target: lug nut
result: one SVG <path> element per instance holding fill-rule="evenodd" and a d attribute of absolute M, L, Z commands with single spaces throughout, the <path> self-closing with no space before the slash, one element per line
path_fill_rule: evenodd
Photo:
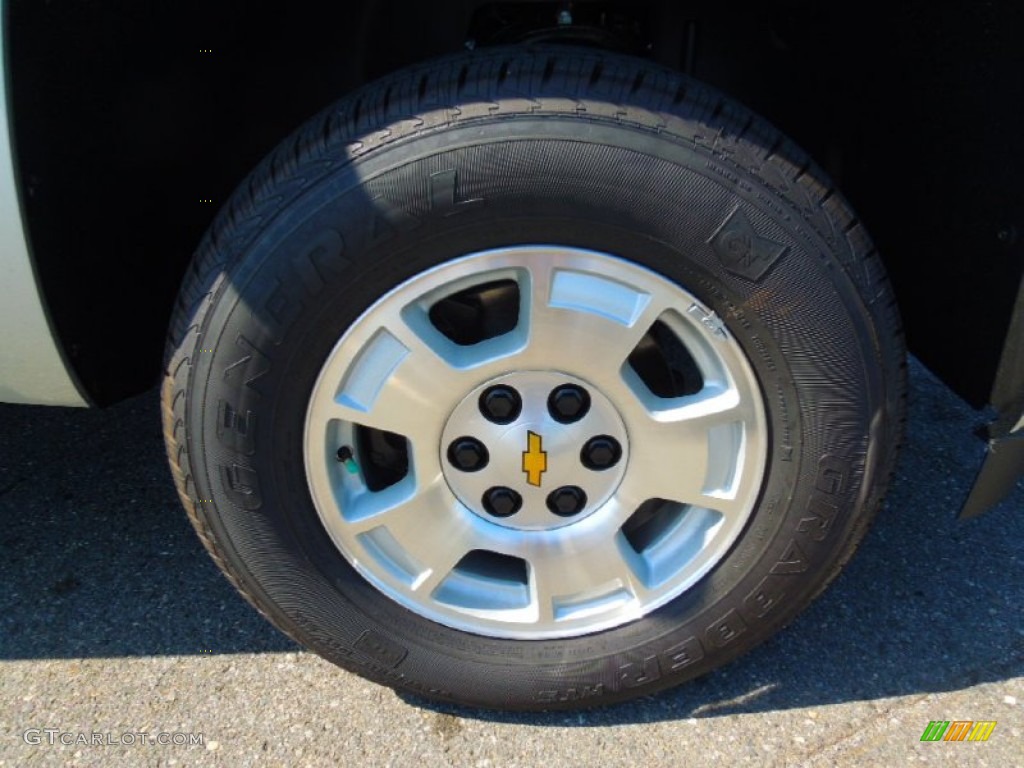
<path fill-rule="evenodd" d="M 607 435 L 599 435 L 588 440 L 581 450 L 580 457 L 581 461 L 586 468 L 597 471 L 607 470 L 619 462 L 623 451 L 617 440 Z"/>
<path fill-rule="evenodd" d="M 497 385 L 489 388 L 482 393 L 479 399 L 479 407 L 482 414 L 490 421 L 497 424 L 509 424 L 515 421 L 522 411 L 522 399 L 516 390 L 510 387 L 502 385 Z"/>
<path fill-rule="evenodd" d="M 489 454 L 486 447 L 477 439 L 470 437 L 458 437 L 450 445 L 447 452 L 448 461 L 456 468 L 465 472 L 474 472 L 483 469 L 489 461 Z"/>
<path fill-rule="evenodd" d="M 587 500 L 586 494 L 581 488 L 574 486 L 563 486 L 551 492 L 546 499 L 546 503 L 550 511 L 557 515 L 565 517 L 577 514 L 585 507 Z"/>
<path fill-rule="evenodd" d="M 522 497 L 515 491 L 506 487 L 492 487 L 485 492 L 482 499 L 483 506 L 488 513 L 497 517 L 507 517 L 516 513 L 522 507 Z"/>
<path fill-rule="evenodd" d="M 566 384 L 555 388 L 550 394 L 548 400 L 548 407 L 551 417 L 556 421 L 563 424 L 573 423 L 583 418 L 590 408 L 590 397 L 586 390 L 576 385 Z"/>

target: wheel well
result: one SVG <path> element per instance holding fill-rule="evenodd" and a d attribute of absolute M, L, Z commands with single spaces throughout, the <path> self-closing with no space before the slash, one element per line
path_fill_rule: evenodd
<path fill-rule="evenodd" d="M 487 3 L 482 0 L 365 0 L 341 4 L 306 0 L 278 5 L 273 13 L 256 14 L 241 0 L 180 3 L 142 10 L 131 0 L 111 0 L 102 4 L 10 3 L 7 29 L 15 143 L 31 244 L 52 319 L 75 370 L 97 403 L 109 403 L 151 385 L 158 375 L 167 320 L 190 255 L 215 212 L 251 168 L 289 132 L 322 106 L 374 77 L 424 58 L 474 45 L 576 35 L 572 42 L 621 48 L 687 72 L 732 94 L 777 124 L 822 163 L 857 209 L 886 259 L 903 311 L 911 349 L 977 404 L 986 400 L 1021 275 L 1024 208 L 1014 177 L 1024 153 L 1011 136 L 1024 135 L 1024 91 L 1013 62 L 1024 15 L 1014 4 L 963 4 L 959 11 L 906 2 L 888 9 L 884 22 L 864 12 L 806 2 L 685 4 L 673 0 Z M 956 287 L 955 299 L 919 289 L 920 282 Z M 572 24 L 559 24 L 562 10 L 573 14 Z"/>

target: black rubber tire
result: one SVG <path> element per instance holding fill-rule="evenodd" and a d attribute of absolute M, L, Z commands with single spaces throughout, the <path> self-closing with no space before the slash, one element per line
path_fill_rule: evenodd
<path fill-rule="evenodd" d="M 420 65 L 359 90 L 309 122 L 254 171 L 218 216 L 193 260 L 170 331 L 163 395 L 164 431 L 177 489 L 203 542 L 232 583 L 278 628 L 324 657 L 371 680 L 439 700 L 501 709 L 545 709 L 603 704 L 647 694 L 707 672 L 755 646 L 789 621 L 826 586 L 852 554 L 879 505 L 900 442 L 905 384 L 903 334 L 886 276 L 864 229 L 821 171 L 777 129 L 713 90 L 641 60 L 561 47 L 487 50 Z M 581 637 L 539 641 L 501 640 L 457 632 L 398 607 L 355 573 L 329 539 L 315 512 L 305 480 L 301 446 L 304 412 L 316 374 L 334 343 L 359 314 L 390 288 L 431 266 L 475 250 L 533 242 L 585 247 L 635 260 L 684 286 L 717 312 L 747 351 L 764 392 L 772 436 L 762 498 L 746 530 L 721 564 L 692 588 L 652 614 L 625 626 Z"/>

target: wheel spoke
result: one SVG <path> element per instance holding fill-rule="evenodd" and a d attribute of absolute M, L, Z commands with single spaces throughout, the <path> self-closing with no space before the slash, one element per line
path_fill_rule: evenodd
<path fill-rule="evenodd" d="M 401 484 L 377 493 L 365 493 L 356 503 L 355 520 L 350 523 L 353 534 L 367 536 L 371 541 L 388 548 L 387 556 L 399 562 L 412 577 L 410 587 L 414 592 L 428 594 L 448 575 L 461 558 L 478 544 L 477 528 L 479 521 L 460 507 L 442 480 L 438 480 L 423 491 L 409 493 L 409 484 Z M 380 529 L 386 530 L 387 536 L 380 533 Z"/>
<path fill-rule="evenodd" d="M 461 393 L 463 373 L 453 366 L 413 328 L 399 318 L 386 327 L 379 329 L 362 348 L 327 412 L 327 417 L 346 421 L 407 436 L 415 443 L 419 440 L 436 444 L 444 418 L 451 405 Z"/>
<path fill-rule="evenodd" d="M 526 324 L 529 342 L 515 362 L 520 367 L 557 365 L 571 370 L 585 371 L 591 379 L 617 375 L 619 370 L 651 326 L 666 308 L 664 297 L 658 293 L 646 292 L 602 275 L 554 269 L 547 262 L 541 261 L 529 268 L 527 283 L 521 287 L 525 298 L 521 322 Z"/>
<path fill-rule="evenodd" d="M 711 385 L 695 395 L 657 402 L 658 409 L 635 408 L 626 418 L 631 435 L 631 466 L 622 491 L 633 497 L 641 495 L 705 507 L 728 515 L 740 511 L 733 501 L 736 495 L 733 482 L 740 467 L 737 463 L 742 445 L 744 425 L 750 420 L 750 407 L 740 399 L 736 388 Z M 659 400 L 652 397 L 648 403 Z"/>
<path fill-rule="evenodd" d="M 588 544 L 570 554 L 556 547 L 537 548 L 528 559 L 530 587 L 537 611 L 537 620 L 542 623 L 562 620 L 585 613 L 598 613 L 615 608 L 621 608 L 623 604 L 644 599 L 646 589 L 637 574 L 641 572 L 637 557 L 628 546 L 619 533 Z"/>

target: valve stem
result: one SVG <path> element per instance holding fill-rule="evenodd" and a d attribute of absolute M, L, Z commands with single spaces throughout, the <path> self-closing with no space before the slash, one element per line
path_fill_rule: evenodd
<path fill-rule="evenodd" d="M 348 446 L 341 446 L 337 452 L 337 457 L 338 461 L 343 463 L 345 467 L 350 474 L 358 474 L 359 468 L 354 458 L 353 450 Z"/>

